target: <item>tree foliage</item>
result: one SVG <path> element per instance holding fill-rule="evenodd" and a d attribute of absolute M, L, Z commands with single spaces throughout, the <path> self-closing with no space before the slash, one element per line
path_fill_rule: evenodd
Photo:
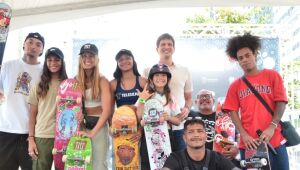
<path fill-rule="evenodd" d="M 251 8 L 242 8 L 238 9 L 224 8 L 209 8 L 205 9 L 206 13 L 206 15 L 202 14 L 196 14 L 192 16 L 186 18 L 186 23 L 193 24 L 268 24 L 272 22 L 272 9 L 269 7 L 255 7 Z"/>

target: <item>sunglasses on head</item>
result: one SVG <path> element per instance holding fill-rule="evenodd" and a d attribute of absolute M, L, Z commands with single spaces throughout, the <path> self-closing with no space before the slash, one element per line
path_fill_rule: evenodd
<path fill-rule="evenodd" d="M 202 117 L 197 116 L 195 117 L 186 117 L 185 120 L 194 120 L 194 119 L 198 120 L 202 120 Z"/>

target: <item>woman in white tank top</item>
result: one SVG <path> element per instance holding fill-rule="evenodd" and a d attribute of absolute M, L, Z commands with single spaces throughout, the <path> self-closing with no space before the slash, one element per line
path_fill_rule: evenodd
<path fill-rule="evenodd" d="M 80 55 L 78 73 L 76 79 L 80 82 L 81 86 L 81 90 L 84 95 L 84 104 L 85 106 L 84 111 L 90 119 L 96 120 L 94 125 L 86 126 L 86 130 L 78 132 L 78 135 L 82 135 L 90 137 L 92 140 L 92 150 L 93 154 L 92 159 L 92 169 L 107 170 L 107 159 L 106 159 L 108 148 L 108 125 L 107 121 L 110 116 L 111 112 L 111 97 L 109 83 L 107 79 L 103 76 L 100 76 L 99 69 L 99 64 L 98 51 L 97 47 L 93 44 L 88 43 L 82 46 L 79 55 Z"/>

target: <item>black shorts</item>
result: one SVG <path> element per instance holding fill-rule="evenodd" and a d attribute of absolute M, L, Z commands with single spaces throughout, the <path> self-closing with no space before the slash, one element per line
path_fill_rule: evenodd
<path fill-rule="evenodd" d="M 19 166 L 23 170 L 31 170 L 32 168 L 32 162 L 31 158 L 28 153 L 28 144 L 27 137 L 28 139 L 28 134 L 19 134 L 3 132 L 0 132 L 0 159 L 1 157 L 0 166 L 0 170 L 18 170 Z"/>

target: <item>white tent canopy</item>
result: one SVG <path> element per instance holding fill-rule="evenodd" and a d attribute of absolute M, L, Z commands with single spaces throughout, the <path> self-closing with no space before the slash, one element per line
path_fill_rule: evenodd
<path fill-rule="evenodd" d="M 11 30 L 20 28 L 25 27 L 31 25 L 35 25 L 66 20 L 99 15 L 114 12 L 135 9 L 157 8 L 172 7 L 195 7 L 218 6 L 285 6 L 289 6 L 300 5 L 300 0 L 246 0 L 242 1 L 238 0 L 209 0 L 211 1 L 203 0 L 3 0 L 0 2 L 5 2 L 11 6 L 13 11 L 13 18 L 11 24 Z"/>

